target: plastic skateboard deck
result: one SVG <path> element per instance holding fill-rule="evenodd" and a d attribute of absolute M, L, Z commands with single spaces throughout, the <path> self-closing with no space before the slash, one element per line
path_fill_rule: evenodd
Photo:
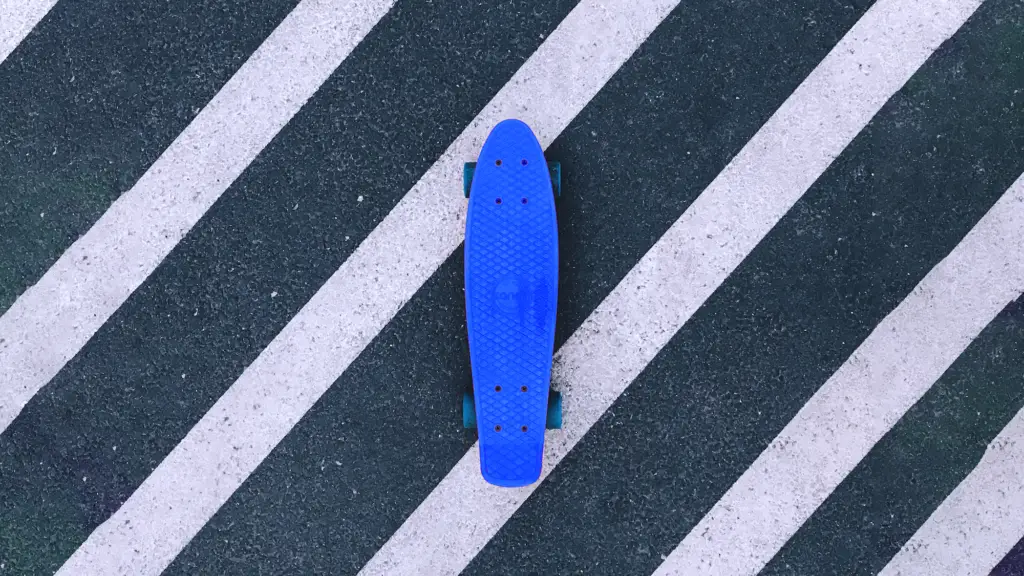
<path fill-rule="evenodd" d="M 552 180 L 541 147 L 529 127 L 519 120 L 505 120 L 494 127 L 484 144 L 471 178 L 465 240 L 465 297 L 473 386 L 472 397 L 478 431 L 481 473 L 487 482 L 500 486 L 513 487 L 531 484 L 540 478 L 548 410 L 557 299 L 558 267 L 558 240 Z"/>

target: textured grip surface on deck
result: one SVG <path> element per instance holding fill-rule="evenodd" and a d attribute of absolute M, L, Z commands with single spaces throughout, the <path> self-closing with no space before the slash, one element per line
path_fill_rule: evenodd
<path fill-rule="evenodd" d="M 541 148 L 527 125 L 517 121 L 505 121 L 495 127 L 481 151 L 472 183 L 466 233 L 465 264 L 467 319 L 481 457 L 481 470 L 486 480 L 498 485 L 517 486 L 532 483 L 539 477 L 542 459 L 557 298 L 557 231 L 551 182 Z"/>

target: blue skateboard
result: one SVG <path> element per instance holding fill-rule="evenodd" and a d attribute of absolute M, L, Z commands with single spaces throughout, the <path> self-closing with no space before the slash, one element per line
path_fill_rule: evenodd
<path fill-rule="evenodd" d="M 467 163 L 464 168 L 464 193 L 469 199 L 465 239 L 465 298 L 473 387 L 463 398 L 463 423 L 466 428 L 478 428 L 481 473 L 488 483 L 508 487 L 524 486 L 538 481 L 541 473 L 546 428 L 561 428 L 561 395 L 550 390 L 557 299 L 558 245 L 554 198 L 560 193 L 560 170 L 556 163 L 547 164 L 533 131 L 520 120 L 506 120 L 495 126 L 485 142 L 477 163 Z"/>

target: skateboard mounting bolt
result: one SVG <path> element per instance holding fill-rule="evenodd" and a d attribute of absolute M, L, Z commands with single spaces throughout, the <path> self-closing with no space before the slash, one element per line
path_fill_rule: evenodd
<path fill-rule="evenodd" d="M 526 166 L 528 163 L 527 159 L 522 159 L 521 164 L 524 166 Z"/>
<path fill-rule="evenodd" d="M 495 203 L 499 205 L 502 203 L 502 199 L 499 197 L 495 199 Z"/>
<path fill-rule="evenodd" d="M 495 386 L 495 392 L 500 392 L 502 388 L 500 385 Z"/>
<path fill-rule="evenodd" d="M 525 385 L 521 387 L 521 391 L 524 392 L 528 391 L 527 390 L 527 385 L 526 387 Z"/>
<path fill-rule="evenodd" d="M 528 201 L 527 198 L 523 197 L 521 201 L 523 205 L 527 204 Z"/>
<path fill-rule="evenodd" d="M 500 432 L 502 428 L 501 425 L 495 425 L 494 429 L 495 429 L 496 432 Z"/>
<path fill-rule="evenodd" d="M 502 165 L 502 161 L 501 159 L 497 159 L 495 162 L 496 167 L 497 166 L 501 166 Z"/>
<path fill-rule="evenodd" d="M 524 426 L 521 427 L 522 432 L 527 432 L 528 428 L 528 427 L 524 425 Z"/>

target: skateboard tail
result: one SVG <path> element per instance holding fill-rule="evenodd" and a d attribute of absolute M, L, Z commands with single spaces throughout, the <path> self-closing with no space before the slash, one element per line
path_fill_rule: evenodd
<path fill-rule="evenodd" d="M 485 481 L 491 484 L 502 487 L 520 487 L 529 485 L 538 481 L 541 475 L 543 458 L 543 442 L 525 445 L 519 442 L 513 446 L 503 446 L 499 444 L 480 444 L 480 463 L 481 473 Z"/>

